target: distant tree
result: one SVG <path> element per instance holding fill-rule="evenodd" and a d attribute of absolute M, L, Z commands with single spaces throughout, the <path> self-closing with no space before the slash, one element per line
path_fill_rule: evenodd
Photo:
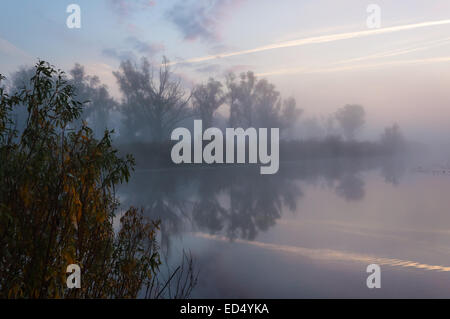
<path fill-rule="evenodd" d="M 77 63 L 70 72 L 72 77 L 68 82 L 76 88 L 75 92 L 77 99 L 84 102 L 84 110 L 80 117 L 79 121 L 86 120 L 93 129 L 95 138 L 98 138 L 102 137 L 104 132 L 107 128 L 111 112 L 116 109 L 117 105 L 116 101 L 109 95 L 108 88 L 100 83 L 98 76 L 87 76 L 83 66 Z"/>
<path fill-rule="evenodd" d="M 225 101 L 225 97 L 222 86 L 221 82 L 215 80 L 210 78 L 206 84 L 201 84 L 195 87 L 192 94 L 192 102 L 194 113 L 199 115 L 203 122 L 203 127 L 211 127 L 213 123 L 213 118 L 216 111 Z"/>
<path fill-rule="evenodd" d="M 34 75 L 35 71 L 35 67 L 20 67 L 18 71 L 14 72 L 11 77 L 11 84 L 9 92 L 11 94 L 13 94 L 25 88 L 26 89 L 30 89 L 32 84 L 31 85 L 30 78 Z"/>
<path fill-rule="evenodd" d="M 30 89 L 31 87 L 30 79 L 34 76 L 35 70 L 33 67 L 21 67 L 18 71 L 14 72 L 11 76 L 11 80 L 8 89 L 8 94 L 12 95 L 24 89 Z M 16 106 L 12 111 L 12 117 L 14 121 L 15 128 L 20 132 L 24 130 L 28 116 L 27 106 L 21 104 Z"/>
<path fill-rule="evenodd" d="M 293 128 L 298 119 L 301 115 L 303 112 L 303 110 L 298 108 L 297 107 L 295 98 L 291 97 L 283 101 L 283 105 L 281 119 L 281 127 L 285 129 L 284 136 L 288 135 L 292 133 L 291 129 Z"/>
<path fill-rule="evenodd" d="M 381 144 L 386 151 L 390 153 L 395 153 L 404 150 L 406 144 L 405 139 L 400 129 L 399 125 L 395 123 L 392 126 L 386 127 L 380 139 Z"/>
<path fill-rule="evenodd" d="M 352 104 L 354 105 L 346 105 L 338 110 L 335 115 L 336 120 L 341 128 L 345 138 L 348 140 L 353 140 L 357 131 L 361 129 L 365 122 L 365 113 L 364 108 L 360 105 Z"/>
<path fill-rule="evenodd" d="M 87 76 L 85 72 L 84 67 L 77 63 L 70 72 L 71 77 L 67 78 L 67 82 L 74 87 L 74 94 L 78 100 L 84 102 L 84 109 L 80 116 L 73 124 L 79 127 L 82 121 L 87 121 L 93 129 L 95 138 L 101 138 L 108 125 L 109 116 L 111 112 L 116 107 L 116 103 L 110 95 L 106 86 L 101 84 L 98 76 Z M 33 76 L 35 72 L 35 67 L 23 67 L 13 74 L 9 93 L 14 94 L 23 90 L 29 90 L 32 84 L 30 80 Z M 18 131 L 23 130 L 28 114 L 27 108 L 24 106 L 13 108 L 13 114 Z"/>
<path fill-rule="evenodd" d="M 325 137 L 330 136 L 338 136 L 339 134 L 339 130 L 336 126 L 336 121 L 335 114 L 328 114 L 330 115 L 322 116 L 320 117 L 320 121 L 323 127 L 325 133 Z"/>
<path fill-rule="evenodd" d="M 168 61 L 164 58 L 161 65 L 156 80 L 148 60 L 143 59 L 139 68 L 130 61 L 125 61 L 121 63 L 120 70 L 114 73 L 123 94 L 123 101 L 120 106 L 120 110 L 124 116 L 124 130 L 126 134 L 126 138 L 132 138 L 149 134 L 152 141 L 161 142 L 165 140 L 169 135 L 170 131 L 182 120 L 189 116 L 188 104 L 190 97 L 186 93 L 181 86 L 180 81 L 175 79 L 173 74 L 170 70 Z"/>
<path fill-rule="evenodd" d="M 253 116 L 255 120 L 255 127 L 282 127 L 283 123 L 282 122 L 282 101 L 280 97 L 280 93 L 276 90 L 274 85 L 270 83 L 265 79 L 257 80 L 253 97 Z"/>
<path fill-rule="evenodd" d="M 235 74 L 231 73 L 228 75 L 226 81 L 228 90 L 229 106 L 229 124 L 233 127 L 244 127 L 244 128 L 253 126 L 254 119 L 253 118 L 254 101 L 253 97 L 255 93 L 256 78 L 253 72 L 248 72 L 240 74 L 240 81 L 237 83 Z"/>
<path fill-rule="evenodd" d="M 230 107 L 230 116 L 229 121 L 231 126 L 236 127 L 278 127 L 281 129 L 286 129 L 296 121 L 301 112 L 296 107 L 295 99 L 291 98 L 284 101 L 281 98 L 279 93 L 273 84 L 269 83 L 266 79 L 258 80 L 253 72 L 241 73 L 238 82 L 234 74 L 229 74 L 227 77 L 228 99 Z"/>

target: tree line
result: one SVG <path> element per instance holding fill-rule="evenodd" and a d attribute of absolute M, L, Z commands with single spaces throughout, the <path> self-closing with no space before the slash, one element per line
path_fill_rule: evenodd
<path fill-rule="evenodd" d="M 106 86 L 102 84 L 97 76 L 87 75 L 83 66 L 75 64 L 67 78 L 68 83 L 74 87 L 77 98 L 85 103 L 85 109 L 76 122 L 79 126 L 84 120 L 91 126 L 95 137 L 100 138 L 106 129 L 114 127 L 116 135 L 115 140 L 122 144 L 144 143 L 148 148 L 150 144 L 163 144 L 169 142 L 170 134 L 175 127 L 183 126 L 192 129 L 194 119 L 202 119 L 204 127 L 239 127 L 246 128 L 279 127 L 281 140 L 298 141 L 312 139 L 299 131 L 311 129 L 321 132 L 321 141 L 338 141 L 342 146 L 346 142 L 354 143 L 366 123 L 366 113 L 363 106 L 356 104 L 344 105 L 321 121 L 314 119 L 303 119 L 304 110 L 298 107 L 294 97 L 283 98 L 275 85 L 264 78 L 260 79 L 251 70 L 238 75 L 231 73 L 227 74 L 222 81 L 212 78 L 187 90 L 178 75 L 170 69 L 170 63 L 165 57 L 160 65 L 153 65 L 144 58 L 139 64 L 128 60 L 122 61 L 118 70 L 113 73 L 120 91 L 120 100 L 113 98 Z M 405 139 L 398 125 L 386 127 L 377 144 L 379 150 L 392 153 L 404 149 Z M 10 93 L 17 92 L 30 85 L 27 81 L 33 72 L 33 68 L 23 68 L 13 74 L 9 89 Z M 27 116 L 25 107 L 15 112 L 16 121 L 19 131 Z"/>

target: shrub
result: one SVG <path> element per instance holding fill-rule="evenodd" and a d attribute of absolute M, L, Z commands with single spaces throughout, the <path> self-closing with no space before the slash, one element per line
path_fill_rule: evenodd
<path fill-rule="evenodd" d="M 78 127 L 74 124 L 81 114 L 83 105 L 77 101 L 74 87 L 68 84 L 64 73 L 41 60 L 36 66 L 29 88 L 10 94 L 0 85 L 0 298 L 134 298 L 154 277 L 161 263 L 155 238 L 159 223 L 146 220 L 140 210 L 132 208 L 122 214 L 118 229 L 114 229 L 113 223 L 119 203 L 115 195 L 115 185 L 127 181 L 134 166 L 134 160 L 129 154 L 124 158 L 119 157 L 111 144 L 111 131 L 106 131 L 100 140 L 94 139 L 92 131 L 85 123 Z M 70 264 L 78 264 L 81 268 L 81 289 L 67 289 L 66 284 L 66 267 Z M 26 106 L 28 116 L 24 130 L 19 133 L 12 118 L 13 109 Z M 0 84 L 4 78 L 0 74 Z"/>

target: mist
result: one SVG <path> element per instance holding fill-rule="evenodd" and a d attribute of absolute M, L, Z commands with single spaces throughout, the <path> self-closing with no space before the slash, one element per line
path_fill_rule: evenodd
<path fill-rule="evenodd" d="M 448 0 L 380 1 L 374 8 L 370 1 L 348 0 L 345 5 L 330 0 L 278 2 L 266 0 L 161 1 L 79 0 L 79 17 L 67 25 L 69 14 L 64 3 L 31 1 L 17 5 L 10 1 L 0 13 L 0 139 L 0 196 L 0 226 L 7 225 L 12 215 L 16 226 L 0 227 L 1 246 L 15 254 L 0 271 L 16 267 L 18 274 L 34 267 L 28 252 L 50 251 L 46 258 L 59 263 L 53 269 L 63 269 L 66 262 L 78 262 L 91 244 L 101 251 L 121 250 L 114 258 L 131 252 L 138 268 L 117 266 L 113 277 L 118 280 L 136 280 L 131 284 L 111 285 L 103 295 L 101 270 L 117 261 L 90 252 L 96 272 L 83 296 L 91 297 L 274 298 L 354 297 L 359 298 L 450 297 L 450 285 L 445 285 L 450 267 L 449 205 L 450 169 L 450 77 Z M 366 268 L 372 264 L 383 266 L 383 289 L 366 288 Z M 19 283 L 30 296 L 51 296 L 52 290 Z M 160 281 L 148 295 L 137 274 Z M 151 266 L 140 263 L 141 250 L 151 254 Z M 138 246 L 125 241 L 148 237 L 151 242 Z M 0 278 L 0 296 L 12 281 Z M 40 242 L 57 232 L 56 241 Z M 79 296 L 77 291 L 65 292 L 67 297 Z M 183 281 L 188 291 L 176 291 Z M 63 247 L 71 247 L 59 259 Z M 65 233 L 70 238 L 59 246 Z M 19 296 L 20 289 L 10 289 Z"/>

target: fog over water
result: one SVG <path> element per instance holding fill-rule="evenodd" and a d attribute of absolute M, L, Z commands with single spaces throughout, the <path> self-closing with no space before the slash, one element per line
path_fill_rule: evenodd
<path fill-rule="evenodd" d="M 450 144 L 450 2 L 446 0 L 378 1 L 381 11 L 381 28 L 369 28 L 367 22 L 369 1 L 351 0 L 285 1 L 259 0 L 169 1 L 79 0 L 83 27 L 74 30 L 66 27 L 66 3 L 52 1 L 8 1 L 0 12 L 0 73 L 8 76 L 1 84 L 10 95 L 30 88 L 34 65 L 41 59 L 66 71 L 65 80 L 75 88 L 76 98 L 85 103 L 83 114 L 67 128 L 79 127 L 85 121 L 91 128 L 95 139 L 101 139 L 106 129 L 114 129 L 113 145 L 121 155 L 132 154 L 136 160 L 136 168 L 128 181 L 117 188 L 122 211 L 131 206 L 144 209 L 146 217 L 162 221 L 158 240 L 165 265 L 176 267 L 184 251 L 191 251 L 200 279 L 191 297 L 209 298 L 390 297 L 450 297 Z M 218 128 L 223 134 L 227 128 L 278 128 L 280 133 L 279 171 L 272 175 L 260 175 L 259 164 L 175 164 L 170 155 L 176 140 L 171 135 L 176 128 L 186 128 L 193 134 L 194 120 L 202 120 L 203 128 Z M 368 264 L 380 264 L 382 271 L 382 289 L 367 289 Z M 22 133 L 29 115 L 25 104 L 14 108 L 14 126 Z"/>
<path fill-rule="evenodd" d="M 120 188 L 119 193 L 124 205 L 143 205 L 149 218 L 161 219 L 161 244 L 171 263 L 176 263 L 183 248 L 192 252 L 200 272 L 199 283 L 194 292 L 195 297 L 223 297 L 238 298 L 269 297 L 450 297 L 450 288 L 444 284 L 450 277 L 450 218 L 447 213 L 450 200 L 445 194 L 450 184 L 450 171 L 433 171 L 424 169 L 423 162 L 399 159 L 354 160 L 330 160 L 283 164 L 278 175 L 261 176 L 256 168 L 141 170 L 134 176 L 129 185 Z M 378 263 L 382 269 L 382 288 L 377 291 L 368 290 L 365 284 L 367 264 Z"/>

